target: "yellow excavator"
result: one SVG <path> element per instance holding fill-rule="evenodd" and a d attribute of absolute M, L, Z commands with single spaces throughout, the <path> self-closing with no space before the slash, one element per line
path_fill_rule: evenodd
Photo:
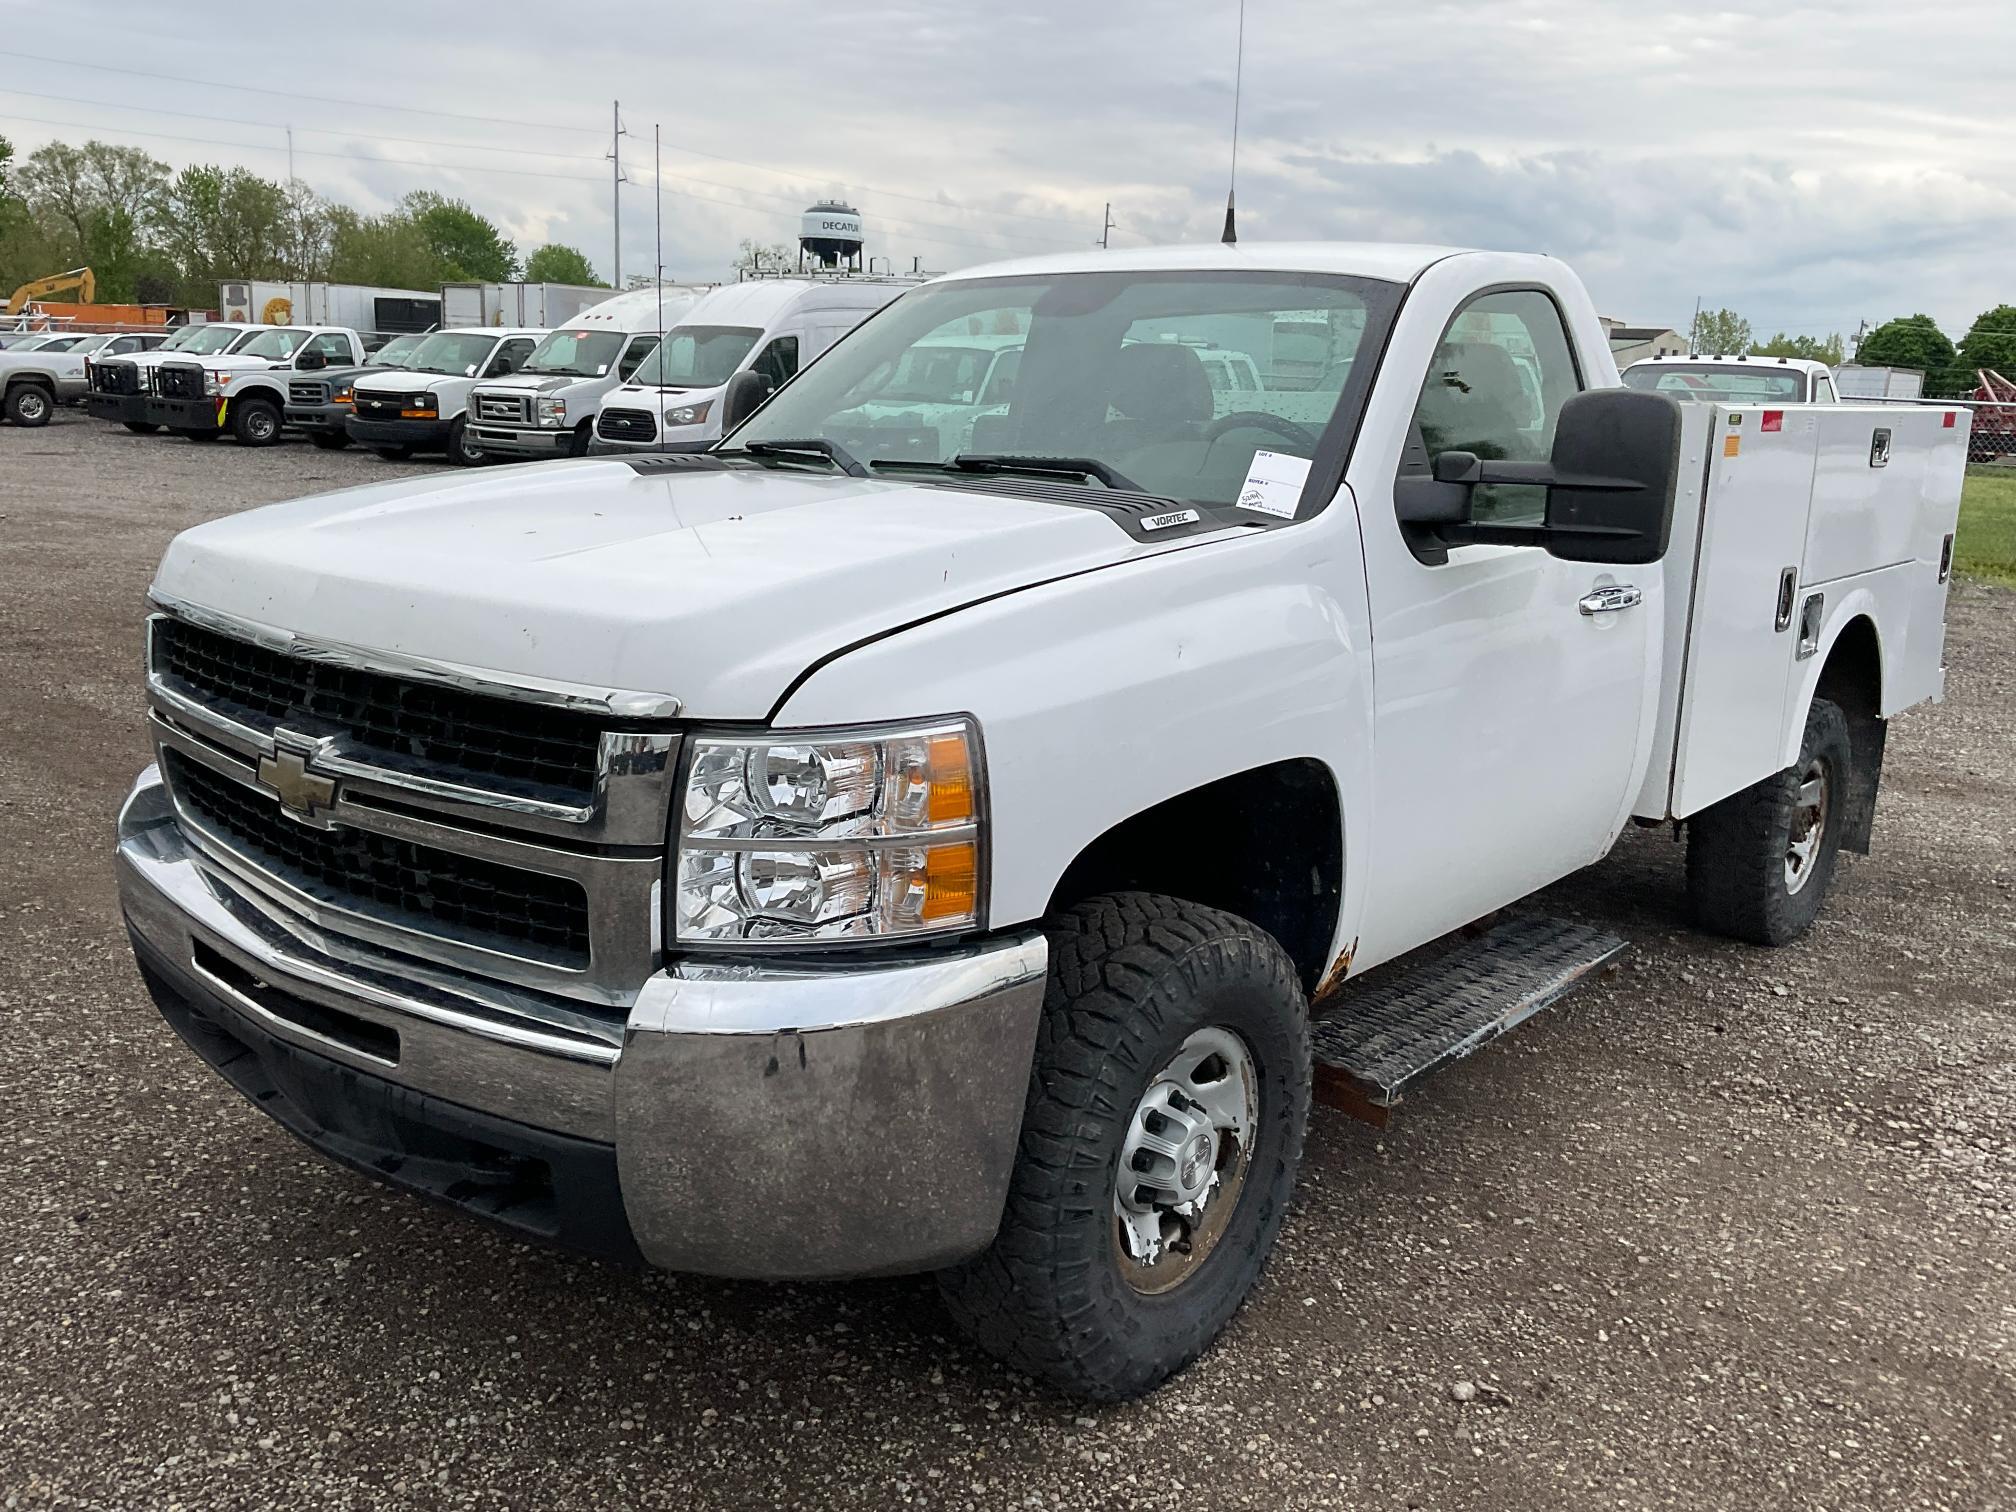
<path fill-rule="evenodd" d="M 78 294 L 78 303 L 93 304 L 95 297 L 95 276 L 91 268 L 86 267 L 28 282 L 15 289 L 3 313 L 13 315 L 24 314 L 31 302 L 74 291 Z"/>

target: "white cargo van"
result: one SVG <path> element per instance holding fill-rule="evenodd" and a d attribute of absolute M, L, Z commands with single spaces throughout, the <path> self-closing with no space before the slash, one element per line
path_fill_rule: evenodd
<path fill-rule="evenodd" d="M 630 379 L 655 349 L 663 332 L 681 321 L 707 290 L 703 287 L 669 287 L 632 290 L 592 307 L 547 334 L 518 371 L 501 380 L 479 384 L 471 393 L 468 409 L 471 444 L 487 457 L 551 458 L 586 454 L 603 397 Z"/>
<path fill-rule="evenodd" d="M 919 281 L 914 279 L 851 277 L 840 279 L 756 279 L 715 290 L 696 303 L 629 384 L 612 391 L 604 400 L 590 452 L 650 451 L 665 443 L 707 442 L 722 435 L 720 400 L 727 381 L 740 370 L 755 371 L 777 388 L 853 328 Z"/>
<path fill-rule="evenodd" d="M 419 451 L 445 451 L 450 460 L 466 467 L 484 460 L 467 433 L 465 412 L 468 397 L 479 380 L 508 376 L 523 364 L 546 333 L 545 329 L 507 328 L 450 329 L 431 334 L 413 353 L 404 370 L 359 378 L 352 388 L 353 408 L 346 427 L 349 437 L 389 458 L 400 459 Z"/>

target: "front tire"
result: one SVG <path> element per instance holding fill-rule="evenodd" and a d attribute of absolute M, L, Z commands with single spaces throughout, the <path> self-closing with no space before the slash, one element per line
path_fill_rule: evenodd
<path fill-rule="evenodd" d="M 455 465 L 469 467 L 483 465 L 485 458 L 479 443 L 469 435 L 465 418 L 458 418 L 452 423 L 447 440 L 448 459 Z"/>
<path fill-rule="evenodd" d="M 26 428 L 38 428 L 48 424 L 53 414 L 54 402 L 52 394 L 38 383 L 29 382 L 18 384 L 6 393 L 4 408 L 5 417 L 14 424 Z"/>
<path fill-rule="evenodd" d="M 121 422 L 126 429 L 135 434 L 144 435 L 150 435 L 156 433 L 161 427 L 157 424 L 152 422 L 136 421 Z"/>
<path fill-rule="evenodd" d="M 946 1307 L 964 1332 L 994 1357 L 1076 1396 L 1115 1402 L 1149 1391 L 1196 1359 L 1216 1338 L 1256 1284 L 1278 1234 L 1293 1188 L 1309 1107 L 1311 1064 L 1306 1003 L 1293 963 L 1265 930 L 1229 913 L 1152 893 L 1121 893 L 1083 902 L 1050 920 L 1051 966 L 1019 1148 L 1001 1229 L 987 1252 L 938 1276 Z"/>
<path fill-rule="evenodd" d="M 1809 712 L 1799 755 L 1794 765 L 1710 807 L 1688 821 L 1687 890 L 1696 920 L 1705 929 L 1758 945 L 1783 946 L 1803 936 L 1818 915 L 1835 872 L 1852 781 L 1852 751 L 1845 717 L 1835 704 L 1816 697 Z"/>
<path fill-rule="evenodd" d="M 231 412 L 230 423 L 233 436 L 240 445 L 250 447 L 265 447 L 280 442 L 283 422 L 281 411 L 270 402 L 260 399 L 248 399 L 240 402 Z"/>

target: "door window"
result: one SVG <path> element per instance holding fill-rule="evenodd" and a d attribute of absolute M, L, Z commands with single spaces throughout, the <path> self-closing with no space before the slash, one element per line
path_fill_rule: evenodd
<path fill-rule="evenodd" d="M 122 336 L 116 338 L 105 347 L 106 355 L 115 355 L 133 352 L 140 349 L 141 338 L 134 336 Z"/>
<path fill-rule="evenodd" d="M 751 368 L 768 379 L 773 389 L 780 386 L 796 373 L 798 366 L 798 338 L 794 335 L 777 337 L 767 345 L 751 363 Z"/>
<path fill-rule="evenodd" d="M 659 338 L 656 334 L 634 337 L 618 361 L 618 381 L 628 382 L 644 360 L 659 345 Z"/>
<path fill-rule="evenodd" d="M 499 377 L 508 375 L 518 370 L 530 353 L 535 343 L 532 337 L 514 337 L 506 340 L 499 345 L 497 352 L 485 370 L 484 377 Z"/>
<path fill-rule="evenodd" d="M 1538 462 L 1550 458 L 1560 407 L 1583 386 L 1564 324 L 1551 298 L 1535 289 L 1486 293 L 1469 302 L 1449 325 L 1425 380 L 1415 418 L 1422 450 L 1411 459 L 1418 470 L 1432 469 L 1434 458 L 1445 452 L 1468 452 L 1483 460 Z M 1472 518 L 1481 522 L 1537 523 L 1544 517 L 1546 490 L 1534 485 L 1488 485 L 1472 490 Z"/>
<path fill-rule="evenodd" d="M 326 364 L 348 363 L 353 355 L 349 337 L 340 333 L 329 332 L 318 335 L 307 344 L 306 351 L 322 358 Z"/>
<path fill-rule="evenodd" d="M 1815 381 L 1816 392 L 1815 396 L 1816 402 L 1831 404 L 1836 402 L 1836 393 L 1830 380 L 1825 377 L 1817 377 Z"/>

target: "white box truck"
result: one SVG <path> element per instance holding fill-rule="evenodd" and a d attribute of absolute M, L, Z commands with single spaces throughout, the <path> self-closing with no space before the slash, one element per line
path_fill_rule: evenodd
<path fill-rule="evenodd" d="M 1842 398 L 1870 400 L 1877 399 L 1914 402 L 1923 396 L 1924 373 L 1920 370 L 1889 366 L 1867 366 L 1851 363 L 1834 370 L 1837 386 Z"/>
<path fill-rule="evenodd" d="M 320 282 L 244 280 L 227 280 L 219 285 L 219 312 L 224 321 L 275 326 L 304 325 L 353 329 L 363 333 L 390 334 L 428 330 L 441 322 L 441 301 L 438 292 Z"/>
<path fill-rule="evenodd" d="M 609 299 L 614 291 L 604 288 L 541 282 L 445 282 L 440 288 L 441 322 L 444 327 L 465 328 L 482 326 L 547 329 L 565 323 L 585 309 Z"/>
<path fill-rule="evenodd" d="M 170 1025 L 257 1107 L 334 1160 L 537 1238 L 682 1271 L 772 1279 L 936 1271 L 948 1312 L 984 1349 L 1066 1391 L 1109 1400 L 1148 1391 L 1206 1349 L 1255 1284 L 1290 1207 L 1313 1090 L 1383 1118 L 1413 1079 L 1518 1022 L 1623 943 L 1591 927 L 1520 915 L 1481 934 L 1453 933 L 1602 858 L 1629 823 L 1683 827 L 1688 898 L 1702 927 L 1769 946 L 1810 926 L 1846 852 L 1870 849 L 1888 720 L 1942 692 L 1943 617 L 1969 420 L 1959 409 L 1690 403 L 1621 387 L 1595 307 L 1570 269 L 1547 256 L 1415 247 L 1239 244 L 1070 254 L 961 272 L 908 292 L 764 403 L 753 373 L 729 381 L 723 442 L 709 451 L 589 459 L 453 484 L 406 479 L 226 516 L 178 535 L 155 575 L 146 678 L 154 754 L 117 823 L 121 902 L 147 987 Z M 1027 335 L 1013 393 L 960 449 L 862 410 L 919 343 L 1013 326 Z M 1364 333 L 1354 352 L 1296 389 L 1220 416 L 1190 331 L 1215 317 L 1319 308 Z"/>

